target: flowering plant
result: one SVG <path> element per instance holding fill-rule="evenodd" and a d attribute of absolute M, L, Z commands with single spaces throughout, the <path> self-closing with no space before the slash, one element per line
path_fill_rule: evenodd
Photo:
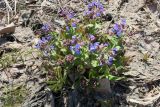
<path fill-rule="evenodd" d="M 101 24 L 101 17 L 103 14 L 104 9 L 103 5 L 99 2 L 93 2 L 88 5 L 88 10 L 84 12 L 84 18 L 81 20 L 75 19 L 73 12 L 61 12 L 65 18 L 66 25 L 62 29 L 60 33 L 55 32 L 51 31 L 50 25 L 44 24 L 41 30 L 43 31 L 46 36 L 41 37 L 36 46 L 36 48 L 40 49 L 44 54 L 51 62 L 50 67 L 48 66 L 45 68 L 53 72 L 55 78 L 51 77 L 51 78 L 48 84 L 53 86 L 55 91 L 61 89 L 65 84 L 69 84 L 72 86 L 79 84 L 78 86 L 83 83 L 81 80 L 86 80 L 88 85 L 94 79 L 107 78 L 111 80 L 115 80 L 120 79 L 112 74 L 116 74 L 112 71 L 117 71 L 123 67 L 123 51 L 124 53 L 123 40 L 124 30 L 127 22 L 123 19 L 120 24 L 116 23 L 107 33 L 103 34 L 98 32 Z"/>

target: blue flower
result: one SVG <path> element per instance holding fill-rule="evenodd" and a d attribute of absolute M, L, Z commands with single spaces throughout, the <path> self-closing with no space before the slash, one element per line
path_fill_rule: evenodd
<path fill-rule="evenodd" d="M 110 66 L 114 63 L 113 62 L 109 62 L 108 60 L 107 64 Z"/>
<path fill-rule="evenodd" d="M 93 41 L 95 40 L 95 36 L 91 34 L 89 34 L 89 38 L 92 42 Z"/>
<path fill-rule="evenodd" d="M 85 16 L 88 15 L 92 14 L 92 11 L 85 11 L 84 14 Z"/>
<path fill-rule="evenodd" d="M 113 48 L 112 51 L 113 55 L 116 55 L 118 51 L 118 49 L 117 48 Z"/>
<path fill-rule="evenodd" d="M 74 39 L 72 39 L 71 42 L 72 45 L 76 43 L 76 40 Z"/>
<path fill-rule="evenodd" d="M 50 41 L 52 38 L 52 36 L 51 35 L 47 35 L 46 38 L 46 40 Z"/>
<path fill-rule="evenodd" d="M 77 36 L 76 38 L 75 34 L 73 37 L 72 35 L 71 45 L 72 43 L 72 45 L 76 43 Z"/>
<path fill-rule="evenodd" d="M 79 55 L 80 53 L 80 44 L 76 44 L 75 47 L 74 52 L 75 50 L 75 54 Z"/>
<path fill-rule="evenodd" d="M 74 16 L 72 13 L 69 13 L 66 15 L 68 20 L 72 19 Z"/>
<path fill-rule="evenodd" d="M 50 47 L 50 50 L 53 50 L 55 48 L 52 44 Z"/>
<path fill-rule="evenodd" d="M 113 62 L 113 60 L 114 58 L 110 56 L 108 59 L 109 62 Z"/>
<path fill-rule="evenodd" d="M 36 49 L 40 49 L 41 45 L 40 47 L 40 44 L 36 44 L 35 47 Z"/>
<path fill-rule="evenodd" d="M 96 51 L 96 48 L 92 43 L 89 48 L 89 49 L 91 52 Z"/>
<path fill-rule="evenodd" d="M 66 26 L 66 30 L 69 31 L 70 29 L 70 27 L 68 26 Z"/>
<path fill-rule="evenodd" d="M 117 35 L 115 36 L 120 37 L 122 33 L 122 29 L 120 25 L 116 23 L 117 24 L 114 24 L 112 31 Z"/>
<path fill-rule="evenodd" d="M 121 25 L 125 26 L 126 24 L 126 19 L 122 19 L 121 21 Z"/>
<path fill-rule="evenodd" d="M 94 5 L 93 2 L 88 4 L 88 8 L 89 10 L 93 8 Z"/>
<path fill-rule="evenodd" d="M 47 37 L 42 37 L 41 41 L 38 42 L 46 43 L 49 41 L 45 38 Z"/>
<path fill-rule="evenodd" d="M 117 37 L 120 37 L 122 33 L 122 30 L 118 30 L 120 31 L 116 32 Z"/>
<path fill-rule="evenodd" d="M 92 18 L 100 17 L 104 10 L 104 8 L 102 4 L 98 1 L 94 1 L 88 4 L 88 11 L 85 12 L 85 15 L 90 15 L 91 13 L 95 13 L 91 15 L 93 15 Z"/>
<path fill-rule="evenodd" d="M 72 46 L 70 46 L 70 50 L 73 51 L 74 47 Z"/>
<path fill-rule="evenodd" d="M 75 52 L 76 55 L 80 55 L 80 46 L 81 48 L 80 44 L 76 44 L 75 46 L 70 46 L 70 50 Z"/>
<path fill-rule="evenodd" d="M 80 50 L 75 50 L 75 54 L 78 55 L 80 55 Z"/>
<path fill-rule="evenodd" d="M 107 63 L 110 67 L 113 63 L 114 58 L 110 56 L 111 57 L 108 57 Z"/>
<path fill-rule="evenodd" d="M 120 30 L 119 24 L 115 23 L 113 27 L 116 32 Z"/>
<path fill-rule="evenodd" d="M 98 47 L 100 43 L 101 42 L 95 42 L 94 45 L 97 49 Z"/>
<path fill-rule="evenodd" d="M 98 6 L 100 10 L 100 12 L 103 12 L 104 10 L 104 8 L 102 4 L 98 4 L 100 5 Z"/>
<path fill-rule="evenodd" d="M 102 44 L 105 46 L 103 47 L 109 46 L 109 44 L 107 43 Z"/>
<path fill-rule="evenodd" d="M 73 28 L 77 28 L 75 27 L 77 26 L 75 22 L 73 22 L 72 25 Z"/>
<path fill-rule="evenodd" d="M 90 44 L 89 49 L 92 53 L 93 52 L 97 50 L 100 43 L 101 42 L 95 42 L 94 44 Z"/>
<path fill-rule="evenodd" d="M 75 47 L 76 50 L 79 50 L 80 48 L 80 44 L 76 44 Z"/>
<path fill-rule="evenodd" d="M 50 30 L 50 26 L 47 24 L 43 24 L 42 28 L 40 28 L 46 32 L 48 32 Z"/>
<path fill-rule="evenodd" d="M 96 14 L 97 17 L 100 17 L 101 15 L 100 11 L 99 13 L 98 11 Z"/>
<path fill-rule="evenodd" d="M 72 37 L 72 39 L 76 39 L 77 38 L 74 34 Z"/>

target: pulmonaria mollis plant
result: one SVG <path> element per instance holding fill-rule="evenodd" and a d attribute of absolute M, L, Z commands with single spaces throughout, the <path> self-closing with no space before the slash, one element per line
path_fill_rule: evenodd
<path fill-rule="evenodd" d="M 84 13 L 84 17 L 81 21 L 75 18 L 73 12 L 61 12 L 65 18 L 66 24 L 62 29 L 60 33 L 53 32 L 48 32 L 49 30 L 48 26 L 44 25 L 42 28 L 43 31 L 48 33 L 40 39 L 36 47 L 42 51 L 47 58 L 51 61 L 52 65 L 54 65 L 52 69 L 54 73 L 59 72 L 61 73 L 57 73 L 58 77 L 56 81 L 49 83 L 54 85 L 54 90 L 58 90 L 62 88 L 64 84 L 69 84 L 75 86 L 75 84 L 81 84 L 81 79 L 84 79 L 89 82 L 94 79 L 98 79 L 107 78 L 111 80 L 118 79 L 112 74 L 118 74 L 113 71 L 117 71 L 123 67 L 123 50 L 124 52 L 123 44 L 124 30 L 126 27 L 126 20 L 122 19 L 121 23 L 115 23 L 111 29 L 107 33 L 103 34 L 99 31 L 100 26 L 102 22 L 101 17 L 103 14 L 104 9 L 103 5 L 99 2 L 93 2 L 88 5 L 88 9 Z M 72 83 L 67 83 L 72 80 Z"/>

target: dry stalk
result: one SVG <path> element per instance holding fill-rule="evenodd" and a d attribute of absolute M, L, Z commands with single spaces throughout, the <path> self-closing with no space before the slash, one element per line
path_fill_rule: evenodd
<path fill-rule="evenodd" d="M 15 0 L 15 6 L 14 11 L 16 16 L 17 10 L 16 11 L 17 6 L 17 0 Z"/>
<path fill-rule="evenodd" d="M 6 6 L 7 10 L 8 20 L 8 25 L 10 21 L 10 12 L 12 12 L 12 10 L 11 6 L 10 6 L 8 1 L 6 0 L 3 1 L 5 2 L 7 7 Z"/>

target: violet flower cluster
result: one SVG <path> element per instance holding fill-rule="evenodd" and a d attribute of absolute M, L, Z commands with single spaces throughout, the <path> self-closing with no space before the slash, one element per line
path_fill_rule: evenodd
<path fill-rule="evenodd" d="M 50 24 L 45 23 L 45 25 L 44 23 L 41 29 L 45 32 L 49 32 L 51 28 L 49 25 Z"/>
<path fill-rule="evenodd" d="M 116 34 L 117 37 L 120 37 L 122 35 L 124 27 L 126 26 L 126 20 L 124 19 L 122 19 L 120 24 L 116 23 L 114 25 L 112 31 L 115 35 Z"/>
<path fill-rule="evenodd" d="M 69 54 L 68 52 L 65 56 L 66 61 L 71 62 L 75 59 L 75 56 L 80 56 L 81 54 L 85 54 L 81 51 L 86 47 L 87 47 L 87 54 L 94 54 L 98 53 L 99 54 L 99 58 L 101 54 L 101 50 L 106 49 L 111 44 L 107 41 L 105 42 L 99 41 L 99 40 L 95 33 L 91 32 L 87 32 L 85 34 L 81 34 L 78 37 L 79 34 L 76 32 L 79 27 L 77 22 L 75 22 L 73 18 L 75 13 L 63 10 L 62 10 L 60 14 L 66 18 L 66 25 L 64 29 L 65 35 L 66 36 L 67 34 L 67 37 L 64 37 L 62 40 L 62 44 L 63 48 L 67 48 L 67 53 L 69 48 Z M 85 13 L 85 15 L 91 17 L 91 18 L 95 18 L 99 17 L 103 14 L 104 10 L 104 8 L 102 4 L 98 1 L 94 1 L 88 4 L 88 9 Z M 53 45 L 49 45 L 49 43 L 52 39 L 51 36 L 47 35 L 47 36 L 41 38 L 38 43 L 37 42 L 36 48 L 42 50 L 46 56 L 53 48 L 54 50 L 54 46 Z M 98 65 L 108 64 L 110 67 L 114 62 L 116 56 L 117 56 L 119 49 L 116 47 L 112 47 L 111 45 L 112 49 L 110 50 L 111 52 L 106 56 L 109 58 L 104 58 L 98 61 L 101 63 Z M 113 34 L 115 34 L 118 38 L 122 36 L 123 30 L 126 25 L 126 20 L 123 19 L 120 24 L 116 23 L 111 30 Z M 49 25 L 45 24 L 44 25 L 42 28 L 42 29 L 44 32 L 48 32 L 50 30 Z M 81 39 L 84 38 L 81 36 L 85 36 L 85 39 Z M 62 36 L 64 36 L 63 34 Z"/>
<path fill-rule="evenodd" d="M 70 50 L 74 52 L 76 55 L 80 55 L 81 53 L 80 48 L 81 50 L 81 45 L 77 43 L 75 46 L 70 46 Z"/>
<path fill-rule="evenodd" d="M 102 4 L 98 1 L 94 1 L 88 4 L 88 9 L 89 10 L 85 11 L 84 15 L 85 13 L 85 16 L 89 16 L 90 18 L 94 18 L 99 17 L 103 14 L 104 10 L 104 8 Z"/>
<path fill-rule="evenodd" d="M 45 56 L 49 56 L 47 55 L 51 52 L 50 51 L 54 49 L 54 46 L 49 44 L 52 39 L 52 36 L 49 34 L 47 34 L 47 35 L 40 38 L 38 42 L 35 46 L 35 48 L 36 48 L 42 51 Z M 44 31 L 42 32 L 48 32 L 50 30 L 50 26 L 48 24 L 44 24 L 41 29 Z"/>

